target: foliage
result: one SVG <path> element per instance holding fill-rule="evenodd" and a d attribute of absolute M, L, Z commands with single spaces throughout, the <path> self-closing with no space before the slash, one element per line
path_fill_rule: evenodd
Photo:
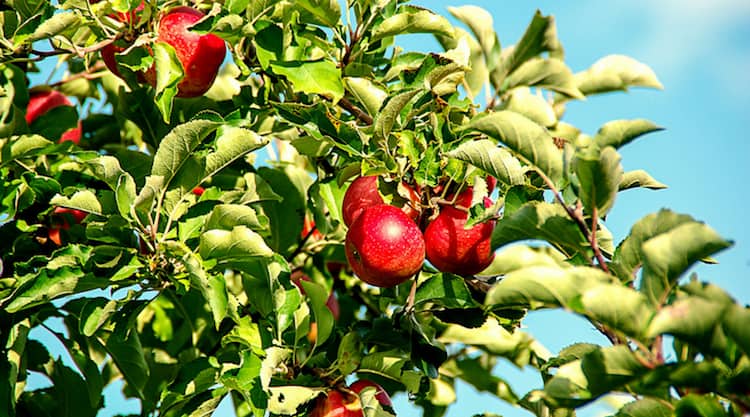
<path fill-rule="evenodd" d="M 95 415 L 104 405 L 103 388 L 123 379 L 125 395 L 140 400 L 142 415 L 183 416 L 208 415 L 229 395 L 239 416 L 306 415 L 319 395 L 354 373 L 377 381 L 390 392 L 406 391 L 427 416 L 445 416 L 455 398 L 454 385 L 460 380 L 538 416 L 572 416 L 578 408 L 608 393 L 625 392 L 634 398 L 616 416 L 737 416 L 750 412 L 750 311 L 714 285 L 683 279 L 692 267 L 732 244 L 692 216 L 664 209 L 640 219 L 617 245 L 604 224 L 619 192 L 636 187 L 665 187 L 643 170 L 623 172 L 618 149 L 660 127 L 647 120 L 615 120 L 590 136 L 563 120 L 567 101 L 634 87 L 662 88 L 649 67 L 625 56 L 609 55 L 576 74 L 566 64 L 553 17 L 537 13 L 515 45 L 502 47 L 487 12 L 471 5 L 449 9 L 459 24 L 401 0 L 349 0 L 345 9 L 338 1 L 193 1 L 210 16 L 194 28 L 225 39 L 233 57 L 204 98 L 174 98 L 182 70 L 174 54 L 160 44 L 149 54 L 155 17 L 167 2 L 149 0 L 138 19 L 113 18 L 140 5 L 136 0 L 85 1 L 12 0 L 1 6 L 2 52 L 0 59 L 0 181 L 2 273 L 0 279 L 0 415 Z M 469 223 L 496 219 L 492 243 L 498 254 L 486 272 L 470 278 L 439 272 L 427 264 L 415 279 L 394 288 L 376 288 L 360 282 L 344 264 L 341 201 L 349 179 L 364 173 L 382 175 L 381 190 L 387 201 L 403 199 L 400 180 L 420 190 L 422 223 L 428 222 L 449 194 L 468 184 L 475 188 Z M 607 347 L 582 342 L 551 354 L 521 328 L 527 310 L 559 308 L 584 316 L 612 342 Z M 23 118 L 29 97 L 27 72 L 48 68 L 54 58 L 68 71 L 50 87 L 78 99 L 77 113 L 59 110 L 29 125 Z M 538 370 L 542 386 L 520 394 L 492 370 L 501 360 Z M 396 47 L 399 34 L 432 33 L 446 50 L 439 53 L 404 51 Z M 135 43 L 117 56 L 125 82 L 106 70 L 97 52 L 108 44 L 125 40 Z M 64 362 L 31 334 L 36 329 L 57 337 L 72 361 Z M 61 229 L 53 208 L 66 207 L 88 213 L 82 223 Z M 56 142 L 60 132 L 75 126 L 80 116 L 84 135 L 79 144 Z M 158 90 L 139 84 L 136 74 L 156 61 Z M 492 208 L 484 208 L 487 174 L 499 180 Z M 312 278 L 302 293 L 289 277 L 299 269 Z M 325 306 L 331 290 L 342 304 L 338 321 Z M 366 415 L 389 416 L 369 394 Z M 48 379 L 50 387 L 28 388 L 33 373 Z M 61 246 L 48 237 L 52 229 L 61 231 Z M 666 359 L 667 341 L 672 339 L 675 357 Z M 316 226 L 303 231 L 306 218 Z M 315 323 L 318 337 L 307 337 Z"/>

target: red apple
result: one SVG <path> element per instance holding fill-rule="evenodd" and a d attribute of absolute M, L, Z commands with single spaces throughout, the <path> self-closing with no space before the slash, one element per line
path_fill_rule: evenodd
<path fill-rule="evenodd" d="M 202 196 L 205 191 L 205 189 L 201 186 L 197 186 L 191 190 L 191 193 L 199 197 Z"/>
<path fill-rule="evenodd" d="M 469 213 L 454 206 L 443 206 L 438 216 L 425 229 L 424 237 L 426 244 L 426 257 L 438 270 L 464 276 L 478 273 L 485 269 L 494 260 L 494 253 L 491 247 L 491 237 L 495 224 L 494 220 L 489 221 L 475 225 L 466 230 L 465 226 Z M 460 194 L 455 204 L 467 208 L 471 203 L 473 190 L 469 188 Z M 485 206 L 491 205 L 490 200 L 486 198 Z"/>
<path fill-rule="evenodd" d="M 361 176 L 354 180 L 345 193 L 342 204 L 342 214 L 344 222 L 347 226 L 351 226 L 354 221 L 364 209 L 371 206 L 384 204 L 384 201 L 378 191 L 378 176 Z"/>
<path fill-rule="evenodd" d="M 381 287 L 389 287 L 397 285 L 407 280 L 421 269 L 425 255 L 425 242 L 419 227 L 401 210 L 391 205 L 381 204 L 364 209 L 349 228 L 345 241 L 345 250 L 347 259 L 355 274 L 361 279 L 369 284 Z"/>
<path fill-rule="evenodd" d="M 53 217 L 55 221 L 48 230 L 48 238 L 59 246 L 63 243 L 62 242 L 60 234 L 60 230 L 69 230 L 71 226 L 71 222 L 75 224 L 80 224 L 87 215 L 87 213 L 80 210 L 62 207 L 56 207 L 53 211 Z"/>
<path fill-rule="evenodd" d="M 184 70 L 184 78 L 178 86 L 178 97 L 196 97 L 205 94 L 213 83 L 226 54 L 226 46 L 222 39 L 212 34 L 201 35 L 188 29 L 205 16 L 202 12 L 187 6 L 178 6 L 169 11 L 161 17 L 158 27 L 157 41 L 165 42 L 173 47 Z M 152 66 L 145 74 L 146 81 L 154 87 L 156 84 L 156 70 Z"/>
<path fill-rule="evenodd" d="M 54 108 L 61 106 L 73 106 L 73 103 L 63 94 L 56 90 L 49 90 L 32 93 L 27 106 L 25 119 L 28 125 L 31 125 L 36 119 Z M 72 141 L 77 144 L 79 143 L 82 135 L 81 125 L 79 120 L 78 127 L 67 130 L 61 136 L 57 142 Z"/>
<path fill-rule="evenodd" d="M 312 240 L 319 240 L 323 238 L 323 236 L 320 232 L 316 227 L 314 220 L 311 219 L 311 217 L 306 215 L 303 220 L 303 227 L 299 236 L 304 239 L 309 233 Z"/>
<path fill-rule="evenodd" d="M 495 177 L 488 175 L 486 178 L 486 182 L 487 186 L 488 194 L 491 194 L 494 190 L 496 186 L 498 181 Z"/>
<path fill-rule="evenodd" d="M 358 396 L 353 395 L 348 392 L 344 392 L 336 390 L 332 390 L 324 397 L 319 398 L 310 416 L 313 417 L 363 417 L 364 413 L 362 408 L 362 404 Z M 352 384 L 349 389 L 358 395 L 365 387 L 374 387 L 378 391 L 375 397 L 382 406 L 392 408 L 392 403 L 386 391 L 376 383 L 366 380 L 361 380 Z"/>

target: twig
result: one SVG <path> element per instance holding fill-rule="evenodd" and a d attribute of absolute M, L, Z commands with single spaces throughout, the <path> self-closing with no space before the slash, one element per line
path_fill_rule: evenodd
<path fill-rule="evenodd" d="M 341 98 L 338 103 L 340 107 L 346 110 L 353 115 L 358 119 L 364 123 L 368 125 L 372 125 L 374 121 L 372 117 L 368 114 L 345 98 Z"/>

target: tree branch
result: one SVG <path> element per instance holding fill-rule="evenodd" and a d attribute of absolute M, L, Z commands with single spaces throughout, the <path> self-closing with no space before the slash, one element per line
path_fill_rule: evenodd
<path fill-rule="evenodd" d="M 368 114 L 345 98 L 341 98 L 338 103 L 338 105 L 353 115 L 359 120 L 368 125 L 372 125 L 374 121 L 372 117 Z"/>

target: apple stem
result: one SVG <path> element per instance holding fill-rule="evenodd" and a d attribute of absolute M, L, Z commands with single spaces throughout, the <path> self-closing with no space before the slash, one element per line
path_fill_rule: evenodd
<path fill-rule="evenodd" d="M 414 277 L 413 280 L 409 295 L 407 299 L 406 312 L 410 312 L 413 311 L 415 299 L 418 280 L 418 279 L 420 272 L 417 272 Z"/>

